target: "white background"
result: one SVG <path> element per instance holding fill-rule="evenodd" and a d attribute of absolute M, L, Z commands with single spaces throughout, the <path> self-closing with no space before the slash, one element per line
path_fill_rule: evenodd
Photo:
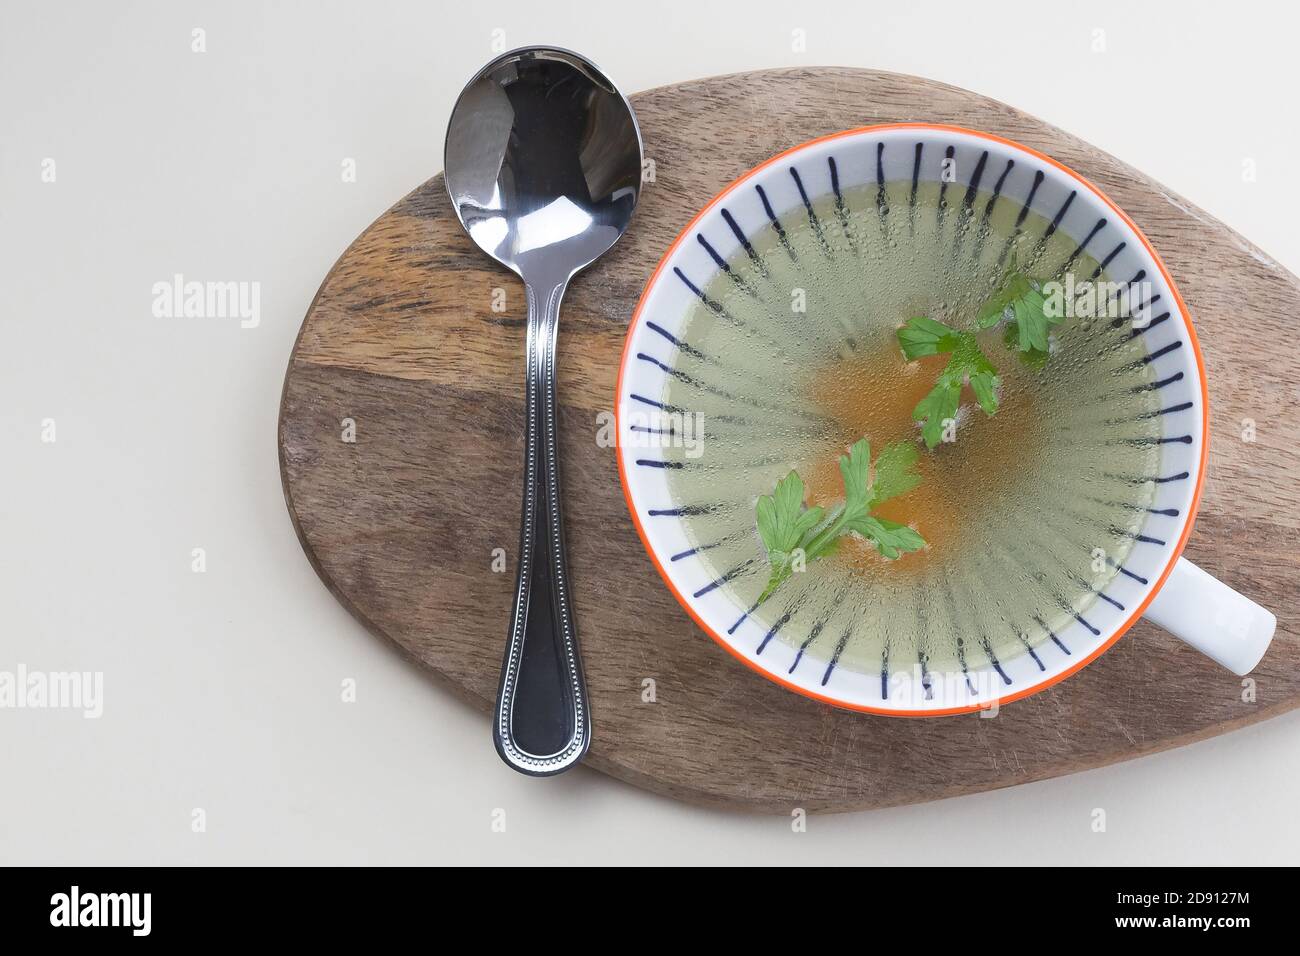
<path fill-rule="evenodd" d="M 820 10 L 793 3 L 284 3 L 4 3 L 0 19 L 0 599 L 0 667 L 104 672 L 104 717 L 54 710 L 0 710 L 0 863 L 840 862 L 881 863 L 1151 863 L 1296 862 L 1300 854 L 1300 714 L 1122 766 L 939 804 L 813 819 L 801 834 L 783 817 L 746 817 L 682 806 L 585 770 L 541 783 L 512 774 L 493 753 L 486 718 L 465 708 L 361 627 L 329 595 L 304 558 L 284 510 L 276 459 L 276 408 L 288 353 L 307 306 L 333 260 L 370 221 L 439 168 L 446 117 L 461 86 L 491 54 L 494 29 L 512 46 L 549 41 L 587 53 L 628 92 L 713 74 L 784 65 L 855 65 L 916 73 L 978 91 L 1034 113 L 1131 163 L 1238 229 L 1292 271 L 1300 271 L 1297 237 L 1294 6 L 1255 4 L 850 3 Z M 179 272 L 191 278 L 261 282 L 261 326 L 243 331 L 236 320 L 154 319 L 151 286 Z M 191 573 L 192 548 L 207 549 L 207 573 Z M 356 158 L 358 182 L 341 182 L 342 158 Z M 357 680 L 357 703 L 339 702 L 343 679 Z M 192 28 L 206 29 L 207 53 L 191 53 Z M 193 808 L 206 810 L 207 832 L 191 832 Z M 56 160 L 57 182 L 41 183 L 43 159 Z M 506 833 L 490 831 L 493 809 L 506 810 Z M 793 29 L 806 30 L 807 52 L 791 51 Z M 57 442 L 40 441 L 45 418 L 56 420 Z M 1107 832 L 1092 832 L 1094 807 L 1107 812 Z M 1243 160 L 1254 159 L 1258 181 L 1243 182 Z M 1105 30 L 1106 52 L 1092 52 L 1096 29 Z"/>

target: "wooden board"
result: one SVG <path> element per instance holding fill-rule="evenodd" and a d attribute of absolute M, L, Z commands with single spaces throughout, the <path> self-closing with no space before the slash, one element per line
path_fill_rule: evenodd
<path fill-rule="evenodd" d="M 1073 137 L 1000 103 L 928 80 L 870 71 L 828 68 L 744 73 L 654 90 L 632 97 L 655 169 L 628 237 L 572 286 L 564 304 L 559 343 L 561 446 L 576 617 L 590 685 L 595 734 L 587 764 L 623 780 L 693 802 L 766 812 L 870 808 L 924 801 L 1051 777 L 1167 749 L 1276 715 L 1300 704 L 1299 453 L 1300 350 L 1290 345 L 1300 308 L 1300 281 L 1219 222 L 1122 163 Z M 1277 612 L 1279 632 L 1243 701 L 1243 682 L 1153 626 L 1141 622 L 1106 655 L 1066 682 L 1006 708 L 994 719 L 966 716 L 920 720 L 867 716 L 830 708 L 782 689 L 742 667 L 695 627 L 661 583 L 634 532 L 619 488 L 614 451 L 597 440 L 603 414 L 611 411 L 621 346 L 634 305 L 659 256 L 690 217 L 731 180 L 780 150 L 834 130 L 899 120 L 945 122 L 997 133 L 1048 153 L 1089 177 L 1129 212 L 1163 255 L 1193 314 L 1208 365 L 1213 439 L 1202 510 L 1186 556 Z M 513 585 L 520 494 L 524 297 L 519 281 L 490 262 L 459 229 L 437 176 L 377 220 L 335 263 L 306 317 L 287 372 L 279 427 L 285 497 L 304 548 L 327 586 L 358 617 L 488 713 L 495 692 Z M 343 419 L 355 421 L 355 443 L 342 441 Z M 505 571 L 493 572 L 493 550 L 508 555 Z M 1255 441 L 1242 440 L 1246 421 L 1254 421 Z M 654 702 L 643 700 L 647 680 L 654 680 Z"/>

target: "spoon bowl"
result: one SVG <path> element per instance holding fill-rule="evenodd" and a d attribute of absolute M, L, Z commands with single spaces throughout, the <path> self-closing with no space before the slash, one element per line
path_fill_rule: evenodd
<path fill-rule="evenodd" d="M 628 101 L 594 65 L 575 53 L 555 48 L 527 48 L 506 53 L 483 68 L 462 92 L 449 123 L 445 149 L 445 180 L 457 217 L 478 246 L 493 258 L 522 277 L 550 275 L 557 266 L 578 272 L 610 248 L 626 230 L 637 201 L 641 179 L 642 145 L 635 117 Z"/>

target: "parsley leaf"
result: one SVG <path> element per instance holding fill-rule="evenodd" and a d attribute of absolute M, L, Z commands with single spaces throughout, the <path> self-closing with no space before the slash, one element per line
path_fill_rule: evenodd
<path fill-rule="evenodd" d="M 864 437 L 854 444 L 847 455 L 842 455 L 839 460 L 839 468 L 845 491 L 845 500 L 844 511 L 855 514 L 859 513 L 866 514 L 870 509 L 873 497 L 873 492 L 869 475 L 870 449 L 868 440 Z"/>
<path fill-rule="evenodd" d="M 928 448 L 933 448 L 942 441 L 945 421 L 956 417 L 962 385 L 968 381 L 978 402 L 987 414 L 995 414 L 998 407 L 996 391 L 999 382 L 996 369 L 980 349 L 975 334 L 956 330 L 928 318 L 918 317 L 912 319 L 898 330 L 897 336 L 905 356 L 910 360 L 923 355 L 951 353 L 951 358 L 940 374 L 935 386 L 913 409 L 913 419 L 922 423 L 922 434 Z"/>
<path fill-rule="evenodd" d="M 813 530 L 822 520 L 825 511 L 819 507 L 804 509 L 803 502 L 805 491 L 803 481 L 796 472 L 792 471 L 779 482 L 771 496 L 760 496 L 756 506 L 757 527 L 768 554 L 768 559 L 772 569 L 768 586 L 761 597 L 765 599 L 778 584 L 792 573 L 795 559 L 801 549 L 806 553 L 806 546 L 811 540 Z"/>
<path fill-rule="evenodd" d="M 943 324 L 925 317 L 915 317 L 907 322 L 897 333 L 898 340 L 906 358 L 910 361 L 920 357 L 954 351 L 956 347 L 960 333 Z"/>
<path fill-rule="evenodd" d="M 982 307 L 977 317 L 977 324 L 982 329 L 992 328 L 1005 318 L 1010 318 L 1004 340 L 1007 345 L 1019 349 L 1022 360 L 1030 364 L 1043 364 L 1049 352 L 1051 328 L 1062 320 L 1061 316 L 1047 315 L 1046 298 L 1027 276 L 1017 273 L 1008 273 L 997 291 Z"/>
<path fill-rule="evenodd" d="M 982 329 L 987 329 L 997 324 L 1003 319 L 1008 308 L 1012 308 L 1014 303 L 1033 288 L 1026 276 L 1009 271 L 998 284 L 996 291 L 983 305 L 977 315 L 977 325 Z"/>
<path fill-rule="evenodd" d="M 903 553 L 916 551 L 924 547 L 926 543 L 923 537 L 909 526 L 881 518 L 868 516 L 859 519 L 852 525 L 852 529 L 872 541 L 882 556 L 888 559 L 896 559 Z"/>
<path fill-rule="evenodd" d="M 963 375 L 969 383 L 979 404 L 987 414 L 994 415 L 998 408 L 998 400 L 995 393 L 999 381 L 996 374 L 996 369 L 980 349 L 974 335 L 969 333 L 965 333 L 943 373 L 944 376 L 954 379 L 959 386 Z"/>
<path fill-rule="evenodd" d="M 945 421 L 955 419 L 959 404 L 960 384 L 951 384 L 941 378 L 931 391 L 913 409 L 913 419 L 922 423 L 922 435 L 927 447 L 933 449 L 942 441 Z"/>
<path fill-rule="evenodd" d="M 915 445 L 908 442 L 896 442 L 885 447 L 877 457 L 875 464 L 875 478 L 872 488 L 871 508 L 888 500 L 906 493 L 919 485 L 922 479 L 914 470 L 919 454 Z"/>
<path fill-rule="evenodd" d="M 856 533 L 871 541 L 881 555 L 890 560 L 925 546 L 924 538 L 910 527 L 869 515 L 874 506 L 913 489 L 922 481 L 914 469 L 919 455 L 916 445 L 904 441 L 887 446 L 876 459 L 874 481 L 870 473 L 870 445 L 865 437 L 857 442 L 838 460 L 845 491 L 845 503 L 828 517 L 821 507 L 804 508 L 805 485 L 794 470 L 778 482 L 771 496 L 760 496 L 756 506 L 757 529 L 768 553 L 770 577 L 759 601 L 765 600 L 793 573 L 800 555 L 804 563 L 835 553 L 844 534 Z"/>

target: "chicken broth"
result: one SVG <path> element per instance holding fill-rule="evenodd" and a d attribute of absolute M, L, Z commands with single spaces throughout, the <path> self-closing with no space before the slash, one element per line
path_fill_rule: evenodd
<path fill-rule="evenodd" d="M 997 330 L 980 333 L 980 343 L 999 376 L 997 413 L 985 415 L 966 386 L 948 440 L 927 450 L 912 412 L 948 359 L 944 354 L 907 362 L 895 336 L 900 324 L 917 315 L 973 332 L 977 314 L 1011 267 L 1040 283 L 1066 276 L 1108 278 L 1076 241 L 1032 212 L 1019 221 L 1021 204 L 980 193 L 967 205 L 960 192 L 911 181 L 845 190 L 842 205 L 829 196 L 781 217 L 782 230 L 764 228 L 709 282 L 678 335 L 681 347 L 661 401 L 687 413 L 703 431 L 698 456 L 666 447 L 669 486 L 695 550 L 682 560 L 700 561 L 743 608 L 754 608 L 767 583 L 768 557 L 755 525 L 755 502 L 794 468 L 807 484 L 807 503 L 831 508 L 844 497 L 837 458 L 864 435 L 875 453 L 893 441 L 917 442 L 922 483 L 872 513 L 916 528 L 927 547 L 886 561 L 866 539 L 847 537 L 835 553 L 794 574 L 752 611 L 751 618 L 813 658 L 865 673 L 920 662 L 933 669 L 982 666 L 1035 648 L 1087 611 L 1130 553 L 1154 495 L 1161 431 L 1159 404 L 1143 342 L 1127 322 L 1070 318 L 1053 328 L 1051 354 L 1045 363 L 1027 364 Z"/>

